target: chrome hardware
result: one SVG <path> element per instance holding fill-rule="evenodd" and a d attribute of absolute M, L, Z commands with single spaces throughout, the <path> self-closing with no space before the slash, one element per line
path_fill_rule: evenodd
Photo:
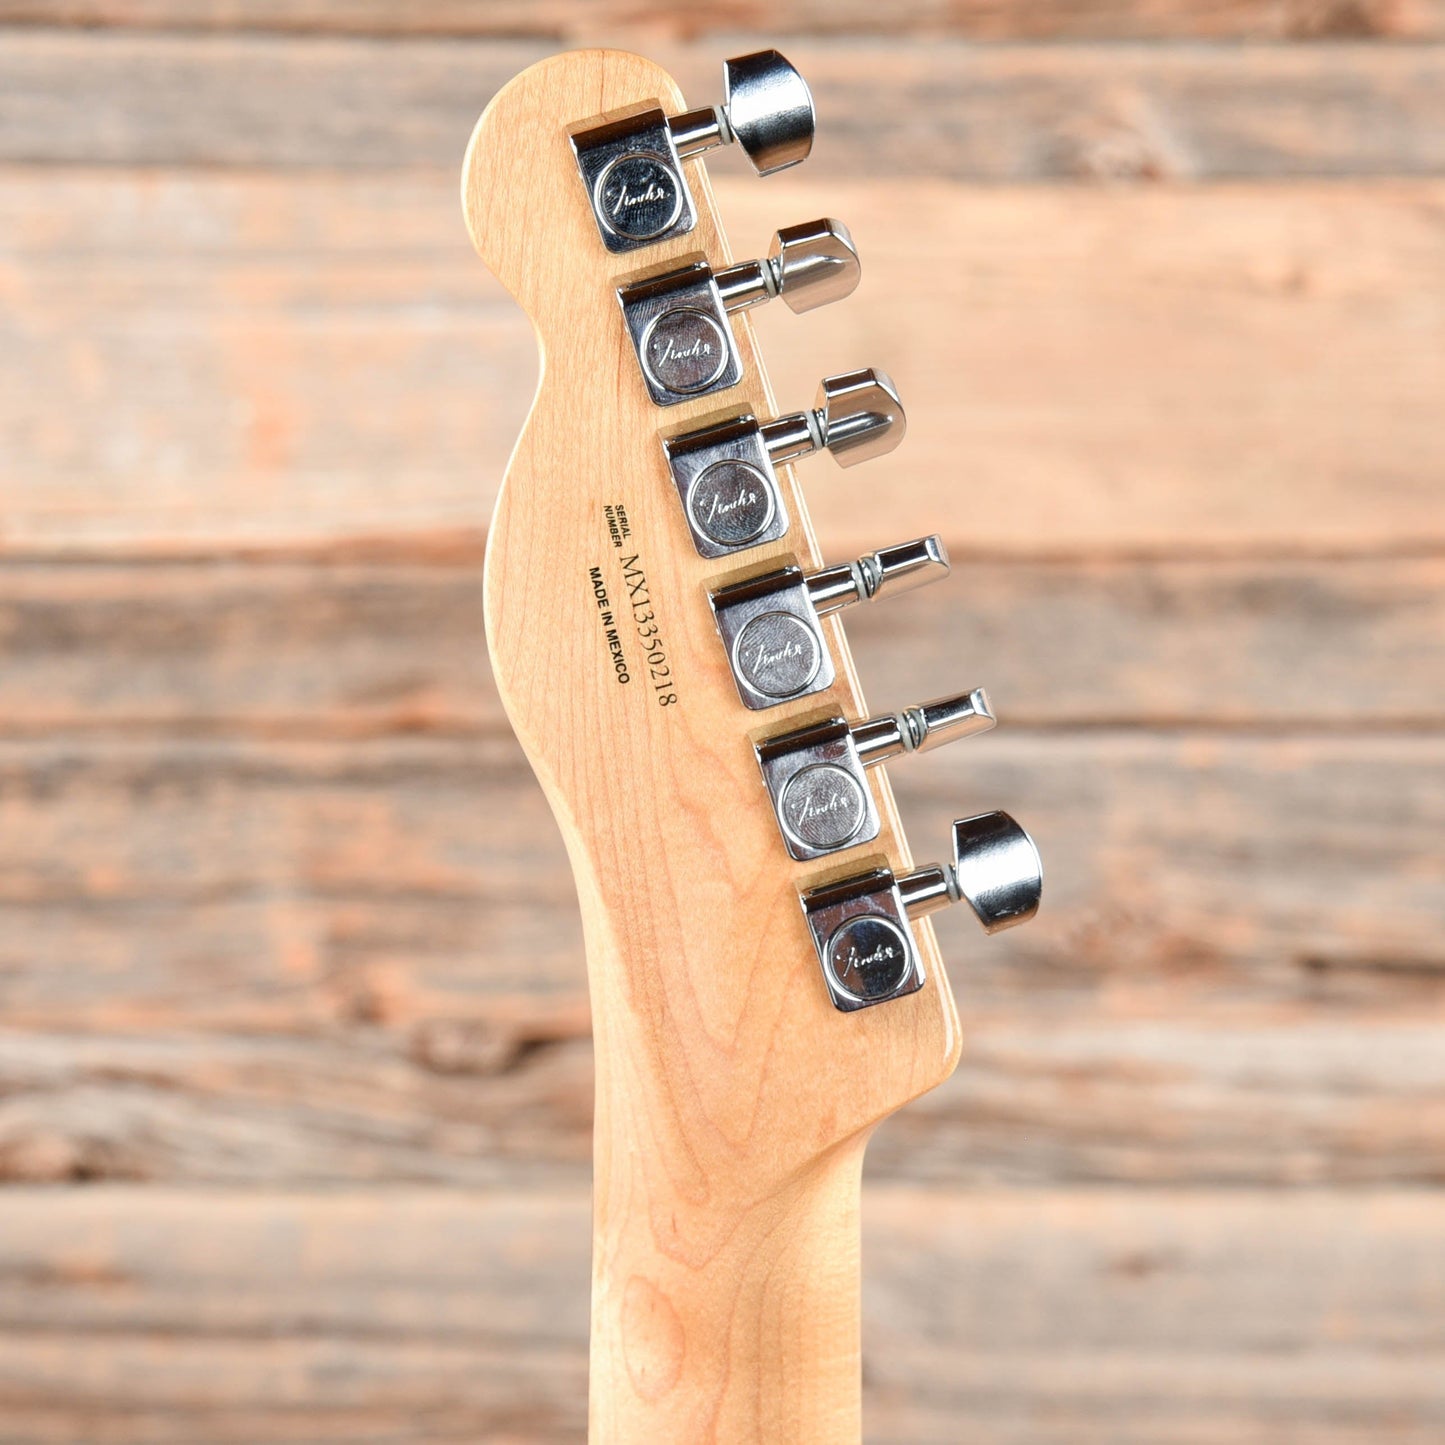
<path fill-rule="evenodd" d="M 949 570 L 949 561 L 941 538 L 937 534 L 868 554 L 851 563 L 840 564 L 812 574 L 807 583 L 809 594 L 819 614 L 823 615 L 858 601 L 870 600 L 882 595 L 893 596 L 946 576 Z"/>
<path fill-rule="evenodd" d="M 715 274 L 719 290 L 727 311 L 745 309 L 778 296 L 797 314 L 848 297 L 857 286 L 862 270 L 851 235 L 844 224 L 829 217 L 780 229 L 774 236 L 768 258 L 738 263 Z"/>
<path fill-rule="evenodd" d="M 742 379 L 742 369 L 713 272 L 704 260 L 696 260 L 686 266 L 618 288 L 618 296 L 629 333 L 635 347 L 649 395 L 657 405 L 673 405 L 697 395 L 734 386 Z"/>
<path fill-rule="evenodd" d="M 991 730 L 997 723 L 983 688 L 944 698 L 905 709 L 900 713 L 882 715 L 853 726 L 853 738 L 865 768 L 905 753 L 927 752 L 952 741 Z"/>
<path fill-rule="evenodd" d="M 730 59 L 724 63 L 724 100 L 720 106 L 696 109 L 669 118 L 657 106 L 647 106 L 626 115 L 581 126 L 572 132 L 571 142 L 602 240 L 610 252 L 622 253 L 688 233 L 695 227 L 696 217 L 681 161 L 736 140 L 760 175 L 768 175 L 803 161 L 810 152 L 815 126 L 814 108 L 807 86 L 793 66 L 773 49 Z"/>
<path fill-rule="evenodd" d="M 924 986 L 925 975 L 894 875 L 888 868 L 882 868 L 803 892 L 800 898 L 834 1008 L 848 1012 L 913 994 Z"/>
<path fill-rule="evenodd" d="M 902 441 L 906 431 L 906 416 L 894 383 L 886 373 L 871 367 L 822 379 L 813 410 L 792 413 L 761 425 L 762 436 L 774 463 L 791 461 L 820 449 L 828 450 L 840 466 L 849 466 L 890 453 Z"/>
<path fill-rule="evenodd" d="M 672 132 L 664 113 L 654 106 L 630 116 L 585 127 L 571 136 L 571 142 L 601 239 L 610 252 L 622 253 L 690 232 L 696 224 L 696 215 Z"/>
<path fill-rule="evenodd" d="M 727 652 L 738 692 L 745 706 L 758 711 L 797 696 L 825 690 L 834 682 L 835 669 L 818 624 L 818 615 L 809 597 L 806 575 L 795 565 L 711 592 L 710 596 L 716 624 Z"/>
<path fill-rule="evenodd" d="M 810 153 L 815 129 L 815 115 L 811 94 L 801 75 L 778 51 L 769 49 L 724 61 L 724 101 L 720 107 L 692 111 L 668 121 L 678 152 L 686 159 L 735 140 L 739 144 L 760 176 L 769 175 L 805 161 Z"/>
<path fill-rule="evenodd" d="M 809 860 L 876 837 L 881 825 L 872 792 L 864 776 L 864 764 L 857 751 L 851 729 L 843 717 L 835 716 L 813 725 L 755 744 L 755 752 L 788 853 L 795 859 Z"/>
<path fill-rule="evenodd" d="M 845 227 L 827 219 L 778 231 L 768 259 L 741 263 L 715 272 L 700 258 L 661 273 L 644 276 L 620 287 L 617 293 L 650 396 L 656 404 L 667 406 L 738 384 L 742 370 L 727 314 L 780 296 L 797 312 L 849 295 L 858 282 L 859 262 Z"/>
<path fill-rule="evenodd" d="M 991 729 L 996 724 L 982 688 L 850 725 L 840 715 L 755 743 L 755 753 L 790 857 L 809 860 L 872 840 L 880 832 L 880 819 L 864 770 L 902 753 L 929 750 L 944 743 Z"/>
<path fill-rule="evenodd" d="M 787 532 L 789 521 L 782 504 L 776 474 L 756 418 L 749 412 L 727 422 L 663 441 L 664 449 L 695 549 L 703 557 L 717 557 L 779 539 Z"/>
<path fill-rule="evenodd" d="M 953 863 L 919 868 L 897 881 L 909 917 L 922 917 L 955 902 L 968 901 L 985 933 L 992 934 L 1031 920 L 1038 911 L 1042 887 L 1042 864 L 1036 845 L 1026 831 L 1005 812 L 989 812 L 953 822 Z"/>
<path fill-rule="evenodd" d="M 786 534 L 789 524 L 779 490 L 774 464 L 794 460 L 820 449 L 828 449 L 843 466 L 889 451 L 901 439 L 905 426 L 903 409 L 890 379 L 880 371 L 866 369 L 824 379 L 819 386 L 818 407 L 759 423 L 751 413 L 664 440 L 663 445 L 696 550 L 704 557 L 716 557 L 779 539 Z"/>
<path fill-rule="evenodd" d="M 853 562 L 807 574 L 795 565 L 766 572 L 712 591 L 710 597 L 716 624 L 726 649 L 740 697 L 748 708 L 756 710 L 827 689 L 834 682 L 835 670 L 819 624 L 820 617 L 855 602 L 899 592 L 947 574 L 948 560 L 940 538 L 936 536 L 878 551 Z"/>
<path fill-rule="evenodd" d="M 954 863 L 921 868 L 898 877 L 886 866 L 802 892 L 801 901 L 834 1007 L 846 1012 L 906 996 L 923 987 L 925 976 L 909 922 L 963 898 L 969 902 L 988 934 L 1026 921 L 1035 915 L 1041 896 L 1042 870 L 1037 849 L 1025 831 L 1006 813 L 995 812 L 957 821 L 953 826 Z"/>

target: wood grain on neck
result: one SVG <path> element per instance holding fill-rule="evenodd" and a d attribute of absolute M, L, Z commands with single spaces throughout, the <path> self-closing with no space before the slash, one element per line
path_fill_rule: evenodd
<path fill-rule="evenodd" d="M 734 568 L 695 555 L 657 437 L 720 410 L 776 414 L 746 317 L 733 318 L 747 377 L 729 393 L 661 411 L 647 400 L 614 295 L 618 278 L 700 251 L 716 266 L 731 260 L 702 167 L 687 166 L 700 221 L 693 234 L 633 256 L 610 257 L 599 243 L 567 139 L 568 125 L 648 100 L 678 112 L 684 103 L 665 71 L 633 55 L 585 50 L 542 61 L 504 88 L 481 119 L 466 158 L 462 202 L 478 251 L 531 316 L 543 355 L 542 384 L 503 483 L 489 542 L 485 617 L 500 693 L 568 844 L 583 914 L 596 1046 L 595 1210 L 591 1433 L 594 1445 L 774 1441 L 800 1445 L 843 1445 L 859 1436 L 857 1186 L 866 1135 L 886 1114 L 947 1076 L 958 1056 L 957 1020 L 929 926 L 915 928 L 929 983 L 917 995 L 847 1016 L 830 1007 L 797 900 L 800 883 L 886 861 L 910 866 L 886 777 L 873 777 L 884 828 L 877 842 L 820 870 L 788 862 L 752 757 L 750 738 L 821 706 L 856 718 L 865 711 L 840 625 L 825 622 L 840 676 L 830 693 L 757 715 L 739 704 L 707 604 L 707 586 Z M 820 560 L 794 476 L 779 469 L 792 528 L 784 542 L 744 554 L 749 565 L 777 557 L 816 567 Z M 678 705 L 658 707 L 631 612 L 644 594 L 675 680 Z M 611 613 L 633 680 L 619 684 L 602 614 Z M 608 530 L 622 506 L 630 533 L 619 548 Z M 843 359 L 819 357 L 820 375 Z"/>

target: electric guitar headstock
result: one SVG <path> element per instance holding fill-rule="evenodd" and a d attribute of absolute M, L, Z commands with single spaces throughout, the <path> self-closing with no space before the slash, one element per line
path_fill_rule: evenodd
<path fill-rule="evenodd" d="M 958 1020 L 927 914 L 962 899 L 990 932 L 1032 916 L 1041 892 L 1038 856 L 1024 832 L 1000 812 L 960 820 L 946 862 L 914 867 L 881 762 L 992 727 L 987 700 L 977 689 L 877 717 L 867 714 L 838 613 L 947 574 L 939 538 L 889 540 L 864 558 L 827 562 L 818 553 L 793 463 L 820 450 L 847 466 L 891 449 L 904 435 L 904 410 L 887 375 L 873 369 L 826 376 L 814 407 L 779 413 L 746 311 L 776 300 L 798 312 L 848 296 L 860 266 L 846 227 L 829 219 L 782 225 L 766 258 L 733 262 L 699 156 L 733 141 L 764 175 L 807 157 L 815 123 L 806 84 L 775 51 L 727 62 L 722 105 L 689 111 L 667 73 L 632 54 L 580 50 L 536 64 L 500 91 L 480 121 L 466 156 L 462 192 L 467 223 L 480 255 L 532 318 L 542 355 L 541 385 L 507 471 L 489 536 L 485 597 L 491 661 L 506 709 L 564 832 L 583 912 L 597 1057 L 596 1200 L 592 1439 L 846 1441 L 856 1430 L 856 1309 L 836 1294 L 857 1286 L 856 1184 L 863 1143 L 874 1124 L 951 1073 L 960 1051 Z M 751 1344 L 737 1334 L 751 1309 L 768 1322 Z"/>

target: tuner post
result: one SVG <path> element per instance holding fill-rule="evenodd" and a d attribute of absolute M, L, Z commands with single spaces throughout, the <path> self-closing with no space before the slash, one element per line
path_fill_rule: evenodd
<path fill-rule="evenodd" d="M 695 549 L 704 557 L 720 557 L 782 538 L 790 524 L 775 467 L 825 449 L 843 466 L 889 451 L 902 437 L 905 426 L 903 409 L 890 379 L 880 371 L 870 368 L 825 378 L 820 384 L 817 407 L 761 422 L 750 412 L 663 440 L 663 448 Z"/>
<path fill-rule="evenodd" d="M 809 89 L 796 69 L 777 50 L 764 50 L 724 61 L 722 104 L 691 110 L 669 117 L 655 105 L 628 114 L 586 122 L 572 130 L 570 142 L 601 239 L 611 253 L 624 253 L 686 234 L 695 227 L 697 216 L 681 162 L 725 144 L 738 143 L 760 176 L 770 175 L 806 160 L 816 131 L 814 108 Z"/>
<path fill-rule="evenodd" d="M 929 865 L 898 877 L 886 866 L 803 891 L 800 899 L 832 1002 L 839 1011 L 850 1012 L 904 997 L 922 988 L 926 980 L 910 923 L 961 899 L 969 903 L 987 934 L 1030 920 L 1037 913 L 1042 889 L 1042 869 L 1037 849 L 1028 834 L 1006 813 L 992 812 L 956 821 L 953 827 L 954 861 L 948 865 Z"/>
<path fill-rule="evenodd" d="M 825 690 L 835 681 L 835 667 L 822 633 L 820 618 L 849 604 L 900 591 L 948 575 L 948 560 L 940 538 L 935 536 L 870 553 L 857 561 L 808 574 L 795 565 L 765 572 L 711 591 L 710 598 L 716 624 L 728 656 L 740 698 L 748 708 L 758 710 Z"/>
<path fill-rule="evenodd" d="M 874 797 L 864 772 L 889 758 L 932 748 L 991 729 L 996 722 L 982 688 L 851 724 L 839 715 L 755 743 L 755 753 L 786 849 L 793 859 L 807 861 L 868 842 L 879 836 L 881 825 Z"/>

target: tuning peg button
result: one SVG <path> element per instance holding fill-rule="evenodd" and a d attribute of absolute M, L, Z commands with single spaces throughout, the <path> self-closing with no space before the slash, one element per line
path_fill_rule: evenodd
<path fill-rule="evenodd" d="M 834 665 L 822 634 L 820 618 L 849 604 L 896 592 L 948 574 L 948 560 L 941 539 L 935 536 L 877 551 L 853 562 L 807 574 L 795 565 L 765 572 L 717 589 L 710 594 L 715 621 L 726 648 L 739 695 L 748 708 L 757 710 L 828 689 L 836 677 Z"/>
<path fill-rule="evenodd" d="M 778 51 L 769 49 L 724 61 L 724 103 L 719 107 L 688 112 L 667 122 L 677 150 L 685 159 L 734 140 L 746 153 L 759 175 L 766 176 L 802 162 L 810 153 L 815 131 L 815 114 L 811 94 L 801 75 Z"/>
<path fill-rule="evenodd" d="M 896 388 L 890 377 L 880 369 L 868 368 L 829 377 L 820 382 L 815 408 L 775 419 L 762 427 L 765 444 L 774 462 L 789 461 L 819 449 L 827 449 L 840 466 L 849 466 L 887 454 L 898 446 L 906 433 L 906 415 Z"/>
<path fill-rule="evenodd" d="M 842 607 L 881 596 L 894 596 L 939 579 L 949 573 L 949 561 L 941 536 L 934 535 L 891 546 L 863 556 L 852 562 L 836 565 L 811 574 L 807 580 L 808 593 L 821 616 Z"/>
<path fill-rule="evenodd" d="M 664 407 L 736 385 L 743 376 L 728 314 L 780 296 L 797 312 L 846 295 L 856 286 L 860 264 L 845 226 L 826 219 L 779 231 L 769 258 L 739 263 L 716 272 L 702 259 L 634 279 L 618 288 L 618 297 L 651 400 Z"/>
<path fill-rule="evenodd" d="M 802 162 L 810 152 L 815 126 L 813 105 L 807 86 L 795 68 L 775 50 L 765 50 L 724 62 L 724 103 L 669 117 L 657 106 L 647 106 L 615 119 L 586 122 L 573 130 L 570 139 L 601 238 L 609 251 L 620 254 L 688 233 L 697 222 L 681 161 L 735 140 L 763 176 Z"/>
<path fill-rule="evenodd" d="M 809 860 L 870 841 L 880 833 L 880 819 L 865 770 L 902 753 L 926 751 L 949 741 L 987 731 L 996 724 L 982 688 L 852 724 L 839 715 L 755 743 L 755 752 L 788 853 L 797 860 Z"/>
<path fill-rule="evenodd" d="M 847 1012 L 907 996 L 923 987 L 925 976 L 910 922 L 962 898 L 970 903 L 987 932 L 996 932 L 1035 916 L 1041 895 L 1042 871 L 1036 847 L 1021 827 L 1007 814 L 994 811 L 954 823 L 954 863 L 918 869 L 898 877 L 886 866 L 804 891 L 800 899 L 833 1005 Z"/>
<path fill-rule="evenodd" d="M 866 767 L 906 753 L 931 751 L 949 742 L 988 731 L 997 725 L 985 689 L 979 688 L 966 693 L 942 698 L 868 720 L 852 729 L 856 745 Z"/>
<path fill-rule="evenodd" d="M 738 263 L 717 273 L 718 287 L 727 311 L 741 310 L 779 296 L 797 314 L 847 297 L 855 290 L 861 276 L 861 264 L 850 233 L 842 222 L 827 218 L 782 228 L 775 233 L 767 258 Z"/>
<path fill-rule="evenodd" d="M 750 412 L 705 427 L 663 439 L 663 447 L 696 551 L 706 557 L 719 557 L 782 538 L 790 525 L 775 471 L 776 463 L 793 461 L 818 449 L 829 449 L 842 466 L 891 449 L 901 437 L 904 427 L 903 409 L 889 379 L 880 371 L 868 369 L 825 378 L 819 388 L 819 407 L 761 422 Z"/>
<path fill-rule="evenodd" d="M 920 917 L 955 902 L 968 901 L 985 932 L 992 934 L 1033 919 L 1040 904 L 1042 887 L 1042 864 L 1036 845 L 1026 831 L 1004 812 L 991 812 L 955 821 L 953 828 L 953 862 L 949 865 L 933 865 L 915 870 L 899 880 L 900 893 L 910 917 Z"/>

